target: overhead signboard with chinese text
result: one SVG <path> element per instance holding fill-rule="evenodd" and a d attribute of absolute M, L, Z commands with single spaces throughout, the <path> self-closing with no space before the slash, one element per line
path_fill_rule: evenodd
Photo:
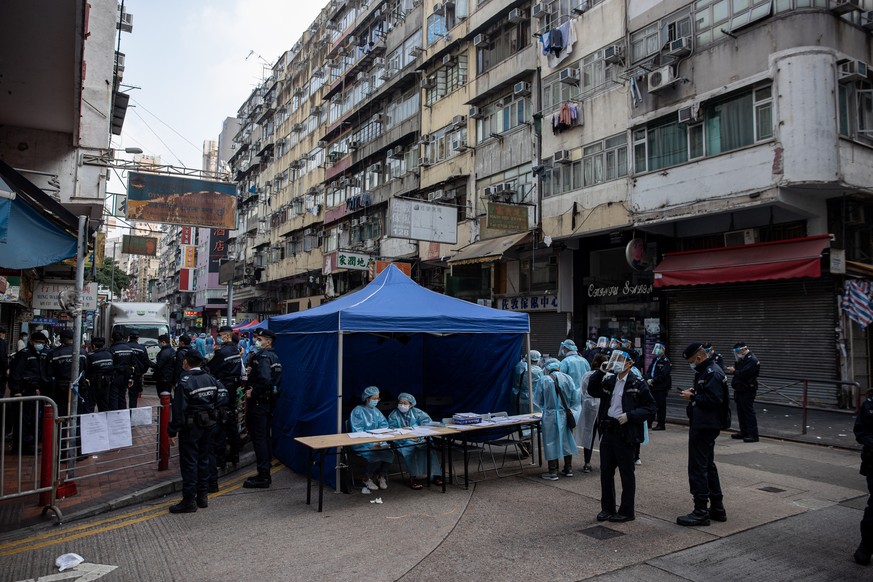
<path fill-rule="evenodd" d="M 34 292 L 32 302 L 32 309 L 61 310 L 62 308 L 59 301 L 59 294 L 62 292 L 69 292 L 75 290 L 74 282 L 70 281 L 68 282 L 37 282 L 34 287 Z M 98 285 L 95 283 L 89 283 L 83 288 L 82 303 L 83 310 L 97 310 L 97 289 Z"/>
<path fill-rule="evenodd" d="M 336 267 L 340 269 L 363 270 L 367 270 L 371 257 L 366 254 L 344 251 L 337 252 Z"/>
<path fill-rule="evenodd" d="M 151 237 L 132 235 L 122 235 L 122 253 L 125 254 L 156 256 L 158 239 L 155 237 Z"/>
<path fill-rule="evenodd" d="M 391 198 L 389 205 L 389 217 L 388 236 L 397 238 L 453 244 L 457 243 L 457 211 L 455 207 L 398 198 Z"/>
<path fill-rule="evenodd" d="M 128 182 L 127 218 L 141 221 L 218 228 L 235 229 L 237 225 L 237 192 L 235 184 L 222 182 L 181 177 L 130 172 Z"/>
<path fill-rule="evenodd" d="M 529 207 L 524 205 L 489 202 L 487 206 L 487 227 L 490 229 L 497 229 L 518 232 L 527 231 L 529 227 Z"/>

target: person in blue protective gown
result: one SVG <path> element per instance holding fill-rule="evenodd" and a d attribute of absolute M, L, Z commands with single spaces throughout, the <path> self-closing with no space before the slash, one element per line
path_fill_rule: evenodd
<path fill-rule="evenodd" d="M 386 442 L 352 445 L 353 450 L 367 461 L 366 473 L 364 477 L 364 486 L 361 492 L 367 494 L 378 489 L 387 489 L 387 474 L 393 460 L 393 452 Z M 363 404 L 356 406 L 349 417 L 352 432 L 359 432 L 383 428 L 388 428 L 388 422 L 384 415 L 377 407 L 380 397 L 380 390 L 373 385 L 364 389 L 362 396 Z"/>
<path fill-rule="evenodd" d="M 512 390 L 512 401 L 514 414 L 527 414 L 531 413 L 530 400 L 531 391 L 528 382 L 528 377 L 526 369 L 521 377 L 520 383 L 517 386 L 513 385 Z M 532 349 L 529 353 L 531 364 L 531 385 L 535 386 L 537 381 L 543 374 L 543 370 L 539 365 L 542 358 L 541 352 Z"/>
<path fill-rule="evenodd" d="M 564 355 L 561 362 L 560 371 L 568 375 L 572 378 L 577 389 L 581 386 L 582 377 L 586 373 L 590 371 L 590 364 L 578 353 L 578 349 L 575 343 L 569 339 L 565 339 L 560 346 L 560 354 Z"/>
<path fill-rule="evenodd" d="M 420 437 L 400 441 L 396 441 L 397 449 L 404 461 L 410 476 L 410 487 L 415 490 L 420 490 L 423 486 L 419 478 L 427 479 L 427 460 L 428 448 L 424 438 Z M 398 407 L 389 414 L 388 425 L 392 428 L 405 428 L 423 426 L 432 422 L 431 417 L 424 411 L 416 407 L 417 401 L 411 394 L 403 392 L 398 395 Z M 442 485 L 442 472 L 439 460 L 434 450 L 430 450 L 431 460 L 431 473 L 435 485 Z"/>
<path fill-rule="evenodd" d="M 566 477 L 572 477 L 572 457 L 577 451 L 577 445 L 572 431 L 581 412 L 581 401 L 579 389 L 568 375 L 560 371 L 560 363 L 555 360 L 546 365 L 543 376 L 538 380 L 533 397 L 534 405 L 542 409 L 542 433 L 545 457 L 548 462 L 548 472 L 541 475 L 544 480 L 558 480 L 558 461 L 562 456 L 564 460 L 564 467 L 561 473 Z M 573 417 L 572 426 L 568 425 L 568 414 Z"/>

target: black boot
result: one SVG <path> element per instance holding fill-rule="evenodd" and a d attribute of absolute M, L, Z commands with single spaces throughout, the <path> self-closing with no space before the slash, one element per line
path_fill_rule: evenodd
<path fill-rule="evenodd" d="M 869 565 L 871 562 L 871 555 L 873 555 L 873 549 L 868 545 L 863 542 L 861 542 L 853 556 L 856 563 L 860 565 Z"/>
<path fill-rule="evenodd" d="M 244 488 L 269 488 L 271 484 L 271 478 L 269 474 L 260 474 L 246 479 L 243 485 Z"/>
<path fill-rule="evenodd" d="M 712 520 L 723 522 L 727 522 L 727 515 L 723 503 L 723 497 L 711 497 L 709 505 L 709 515 Z"/>
<path fill-rule="evenodd" d="M 193 513 L 197 511 L 197 505 L 194 498 L 187 498 L 183 498 L 181 502 L 175 505 L 169 507 L 169 512 L 174 514 L 181 513 Z"/>
<path fill-rule="evenodd" d="M 202 493 L 198 493 L 196 499 L 196 503 L 197 507 L 202 508 L 208 508 L 208 497 L 207 493 L 203 492 Z"/>
<path fill-rule="evenodd" d="M 707 509 L 707 499 L 694 499 L 694 511 L 691 513 L 677 518 L 677 524 L 684 526 L 706 526 L 710 525 L 710 515 Z"/>

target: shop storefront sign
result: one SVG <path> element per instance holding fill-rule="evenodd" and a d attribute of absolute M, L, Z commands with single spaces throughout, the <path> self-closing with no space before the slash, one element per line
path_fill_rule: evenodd
<path fill-rule="evenodd" d="M 75 287 L 73 282 L 65 283 L 39 282 L 35 285 L 32 303 L 32 308 L 37 309 L 58 310 L 62 309 L 59 302 L 59 294 L 62 292 L 74 291 Z M 96 310 L 97 306 L 97 283 L 89 283 L 83 287 L 82 302 L 82 308 L 88 310 Z"/>
<path fill-rule="evenodd" d="M 358 253 L 343 251 L 337 252 L 337 259 L 336 264 L 337 268 L 357 270 L 368 270 L 368 264 L 371 258 L 369 255 Z"/>
<path fill-rule="evenodd" d="M 548 295 L 530 296 L 516 296 L 504 297 L 497 300 L 495 305 L 498 309 L 516 311 L 556 311 L 558 308 L 558 296 L 549 294 Z"/>
<path fill-rule="evenodd" d="M 487 208 L 487 226 L 491 229 L 499 229 L 519 232 L 527 230 L 529 225 L 529 208 L 526 206 L 489 202 Z"/>
<path fill-rule="evenodd" d="M 619 297 L 626 296 L 646 296 L 651 294 L 653 290 L 653 285 L 644 283 L 634 284 L 626 280 L 623 284 L 609 285 L 602 285 L 598 286 L 593 283 L 588 286 L 587 294 L 589 298 Z"/>

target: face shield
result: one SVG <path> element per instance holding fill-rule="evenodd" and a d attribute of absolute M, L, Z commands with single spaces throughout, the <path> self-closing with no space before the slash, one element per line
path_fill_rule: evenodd
<path fill-rule="evenodd" d="M 621 348 L 625 350 L 629 350 L 632 346 L 632 344 L 631 340 L 624 338 L 623 337 L 620 341 L 621 345 Z"/>
<path fill-rule="evenodd" d="M 745 347 L 740 347 L 738 348 L 734 348 L 733 351 L 735 361 L 739 361 L 743 359 L 748 352 L 748 349 Z"/>
<path fill-rule="evenodd" d="M 664 355 L 665 353 L 665 348 L 663 344 L 657 343 L 656 342 L 653 349 L 652 354 L 659 357 Z"/>
<path fill-rule="evenodd" d="M 585 347 L 588 350 L 590 350 L 594 348 L 595 346 L 595 342 L 589 339 L 590 340 L 586 340 Z"/>
<path fill-rule="evenodd" d="M 598 348 L 604 349 L 608 347 L 608 340 L 606 337 L 602 336 L 598 338 L 596 346 Z"/>
<path fill-rule="evenodd" d="M 619 350 L 614 350 L 605 366 L 605 371 L 618 374 L 624 371 L 630 363 L 630 358 L 626 352 Z"/>
<path fill-rule="evenodd" d="M 609 348 L 612 349 L 618 349 L 620 346 L 619 340 L 616 338 L 611 338 L 609 342 Z"/>

